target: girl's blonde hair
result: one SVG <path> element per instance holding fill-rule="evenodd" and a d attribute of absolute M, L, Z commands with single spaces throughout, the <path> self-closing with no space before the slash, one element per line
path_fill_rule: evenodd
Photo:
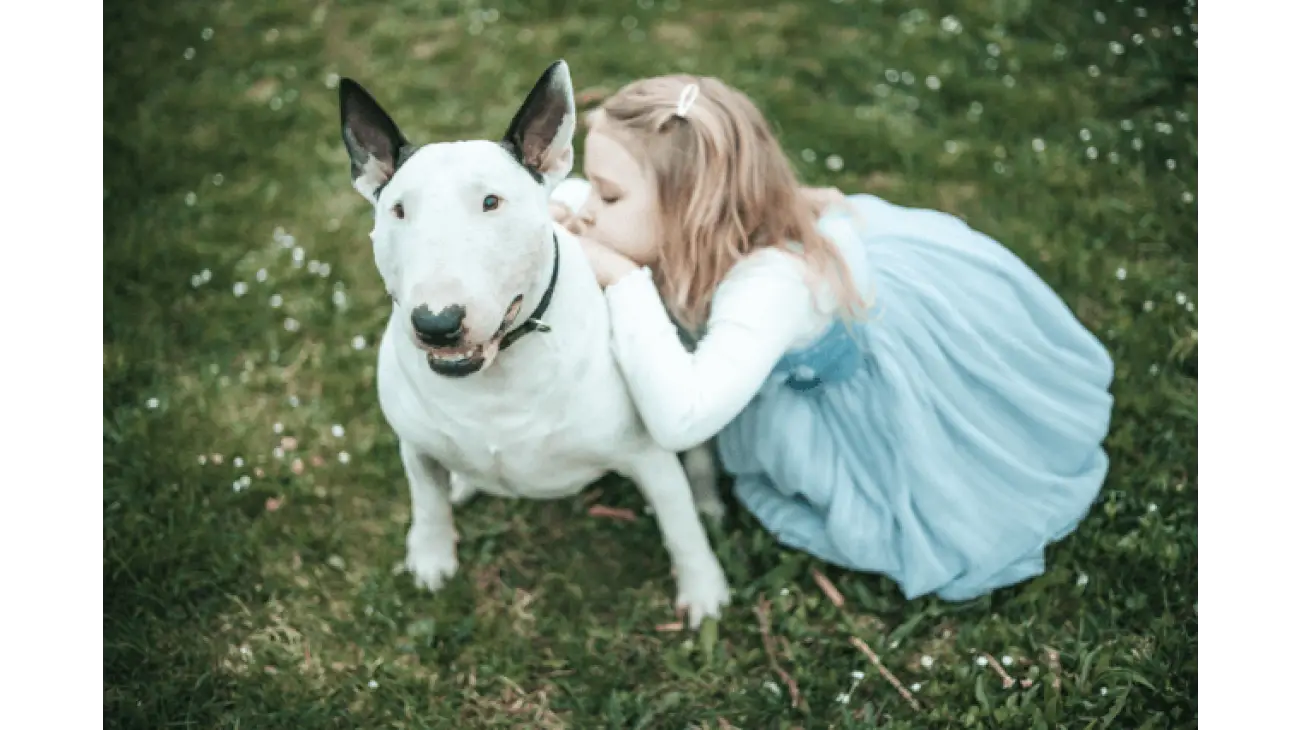
<path fill-rule="evenodd" d="M 715 78 L 671 75 L 639 80 L 620 89 L 586 117 L 588 127 L 618 138 L 655 177 L 660 211 L 661 256 L 654 267 L 656 282 L 670 311 L 686 329 L 697 335 L 707 319 L 710 299 L 724 276 L 743 256 L 761 247 L 800 244 L 790 251 L 804 258 L 814 284 L 827 283 L 843 314 L 856 314 L 864 308 L 848 267 L 836 247 L 816 227 L 818 212 L 802 192 L 792 166 L 761 113 L 747 96 Z M 698 86 L 698 96 L 683 117 L 675 114 L 683 91 L 691 82 Z"/>

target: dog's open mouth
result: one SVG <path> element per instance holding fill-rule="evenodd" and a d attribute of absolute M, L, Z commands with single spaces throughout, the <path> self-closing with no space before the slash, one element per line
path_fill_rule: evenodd
<path fill-rule="evenodd" d="M 524 298 L 520 294 L 512 301 L 499 327 L 488 341 L 481 343 L 439 348 L 419 343 L 420 347 L 426 354 L 430 369 L 441 375 L 456 377 L 470 375 L 487 367 L 495 358 L 499 352 L 502 340 L 518 316 Z"/>

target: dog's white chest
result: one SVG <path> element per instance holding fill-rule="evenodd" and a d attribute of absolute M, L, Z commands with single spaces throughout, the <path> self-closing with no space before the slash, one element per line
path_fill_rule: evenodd
<path fill-rule="evenodd" d="M 611 447 L 627 442 L 631 407 L 611 362 L 598 358 L 577 358 L 581 371 L 566 372 L 563 377 L 545 377 L 545 363 L 538 362 L 539 376 L 531 383 L 512 379 L 496 387 L 457 388 L 450 382 L 412 378 L 398 366 L 390 346 L 381 347 L 379 371 L 381 403 L 389 423 L 404 441 L 409 441 L 478 491 L 499 496 L 540 499 L 570 496 L 602 476 L 609 468 Z M 426 387 L 431 383 L 446 387 Z"/>

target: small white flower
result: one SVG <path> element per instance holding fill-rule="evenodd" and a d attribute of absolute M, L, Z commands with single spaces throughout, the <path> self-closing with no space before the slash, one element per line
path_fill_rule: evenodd
<path fill-rule="evenodd" d="M 928 655 L 921 656 L 920 662 L 921 666 L 928 669 L 932 667 L 934 661 L 932 657 Z"/>
<path fill-rule="evenodd" d="M 1181 306 L 1185 304 L 1187 300 L 1187 296 L 1183 292 L 1179 291 L 1180 292 L 1176 292 L 1175 299 L 1176 303 Z"/>
<path fill-rule="evenodd" d="M 977 665 L 982 667 L 988 665 L 988 660 L 985 656 L 981 655 L 975 659 Z"/>
<path fill-rule="evenodd" d="M 245 463 L 242 457 L 236 457 L 233 461 L 233 465 L 237 468 L 242 467 Z"/>
<path fill-rule="evenodd" d="M 248 287 L 247 283 L 241 281 L 235 283 L 232 288 L 232 291 L 235 297 L 242 297 L 246 292 L 247 294 Z"/>
<path fill-rule="evenodd" d="M 336 438 L 342 438 L 345 433 L 344 427 L 340 424 L 334 424 L 331 428 L 332 435 Z"/>
<path fill-rule="evenodd" d="M 917 692 L 921 689 L 921 685 L 918 681 L 917 683 L 913 683 L 910 688 L 912 692 Z"/>
<path fill-rule="evenodd" d="M 1150 513 L 1154 513 L 1158 510 L 1158 506 L 1154 503 L 1149 503 L 1146 510 Z"/>
<path fill-rule="evenodd" d="M 1189 204 L 1194 201 L 1194 195 L 1189 191 L 1184 191 L 1181 196 L 1184 203 Z"/>
<path fill-rule="evenodd" d="M 273 294 L 269 299 L 269 303 L 272 308 L 277 308 L 281 307 L 283 303 L 283 299 L 281 295 L 277 294 Z"/>
<path fill-rule="evenodd" d="M 204 454 L 198 454 L 197 460 L 200 465 L 205 465 L 207 462 L 207 456 Z"/>
<path fill-rule="evenodd" d="M 1149 369 L 1149 373 L 1152 377 L 1159 373 L 1159 366 L 1155 364 L 1152 364 Z"/>
<path fill-rule="evenodd" d="M 256 273 L 255 277 L 256 281 L 261 282 L 265 282 L 268 277 L 268 271 L 264 268 L 260 268 Z"/>
<path fill-rule="evenodd" d="M 319 275 L 323 278 L 327 278 L 331 271 L 331 267 L 329 263 L 322 262 L 319 267 Z"/>
<path fill-rule="evenodd" d="M 856 681 L 861 681 L 865 676 L 864 672 L 860 670 L 853 670 L 851 673 L 851 677 Z"/>
<path fill-rule="evenodd" d="M 299 406 L 300 402 L 299 398 L 295 395 L 290 395 L 288 401 L 290 406 L 296 408 Z"/>
<path fill-rule="evenodd" d="M 1005 666 L 1011 666 L 1013 660 L 1010 655 L 1004 655 L 1001 659 L 1002 664 Z"/>
<path fill-rule="evenodd" d="M 273 449 L 272 453 L 274 457 L 278 460 L 284 459 L 285 452 L 283 448 L 278 446 Z"/>
<path fill-rule="evenodd" d="M 1154 308 L 1154 302 L 1151 300 L 1146 300 L 1143 305 L 1143 310 L 1146 312 L 1151 312 Z"/>
<path fill-rule="evenodd" d="M 278 422 L 273 424 L 273 431 L 276 435 L 282 433 L 284 428 L 282 423 Z"/>
<path fill-rule="evenodd" d="M 368 681 L 368 687 L 373 690 L 377 688 L 378 684 L 376 680 L 372 679 Z"/>
<path fill-rule="evenodd" d="M 1102 696 L 1106 696 L 1108 693 L 1108 688 L 1104 687 L 1100 687 L 1099 694 Z"/>
<path fill-rule="evenodd" d="M 349 452 L 343 451 L 338 454 L 338 459 L 341 464 L 346 464 L 350 463 L 350 457 Z"/>
<path fill-rule="evenodd" d="M 201 36 L 204 41 L 208 41 L 212 39 L 214 35 L 214 30 L 210 27 L 206 27 L 201 31 Z"/>
<path fill-rule="evenodd" d="M 285 319 L 283 325 L 285 330 L 291 332 L 295 332 L 299 330 L 301 324 L 294 318 L 290 317 Z"/>
<path fill-rule="evenodd" d="M 1090 141 L 1092 136 L 1090 130 L 1086 129 L 1080 129 L 1079 137 L 1081 141 L 1086 142 Z"/>
<path fill-rule="evenodd" d="M 363 350 L 366 346 L 366 341 L 364 337 L 360 335 L 356 335 L 352 340 L 351 345 L 354 350 Z"/>
<path fill-rule="evenodd" d="M 1085 573 L 1080 573 L 1076 580 L 1076 584 L 1079 586 L 1086 586 L 1089 581 L 1089 576 Z"/>
<path fill-rule="evenodd" d="M 847 693 L 839 693 L 836 697 L 836 701 L 841 704 L 847 704 L 850 700 L 850 695 Z"/>
<path fill-rule="evenodd" d="M 1127 270 L 1123 267 L 1119 267 L 1115 273 L 1116 278 L 1121 281 L 1125 280 L 1127 276 Z"/>
<path fill-rule="evenodd" d="M 763 688 L 774 694 L 779 696 L 781 693 L 779 688 L 772 680 L 768 680 L 764 682 Z"/>
<path fill-rule="evenodd" d="M 146 402 L 146 407 L 151 410 L 159 408 L 160 403 L 159 399 L 155 397 L 150 397 Z"/>
<path fill-rule="evenodd" d="M 837 172 L 843 169 L 844 163 L 843 159 L 838 155 L 832 154 L 826 158 L 825 162 L 827 169 L 833 172 Z"/>
<path fill-rule="evenodd" d="M 1036 152 L 1043 152 L 1045 149 L 1045 141 L 1040 138 L 1034 138 L 1031 143 L 1032 149 Z"/>
<path fill-rule="evenodd" d="M 939 90 L 941 87 L 941 80 L 937 76 L 929 75 L 925 81 L 927 87 L 932 90 Z"/>

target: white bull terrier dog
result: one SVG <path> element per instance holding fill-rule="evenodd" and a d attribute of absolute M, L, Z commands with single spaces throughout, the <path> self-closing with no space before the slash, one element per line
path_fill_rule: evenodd
<path fill-rule="evenodd" d="M 475 493 L 538 499 L 572 496 L 611 470 L 632 479 L 655 514 L 677 578 L 677 609 L 686 611 L 693 629 L 707 616 L 718 617 L 731 598 L 726 577 L 710 545 L 695 503 L 711 513 L 719 507 L 712 456 L 703 446 L 685 456 L 692 478 L 674 453 L 658 446 L 645 430 L 611 351 L 608 310 L 578 240 L 554 221 L 548 208 L 552 193 L 573 169 L 576 111 L 568 66 L 557 60 L 539 78 L 500 141 L 477 140 L 411 145 L 376 101 L 357 82 L 344 78 L 339 85 L 342 135 L 350 160 L 353 185 L 374 207 L 373 246 L 377 267 L 394 305 L 378 354 L 378 396 L 385 417 L 397 436 L 413 505 L 405 563 L 418 585 L 436 592 L 458 569 L 452 507 Z"/>

